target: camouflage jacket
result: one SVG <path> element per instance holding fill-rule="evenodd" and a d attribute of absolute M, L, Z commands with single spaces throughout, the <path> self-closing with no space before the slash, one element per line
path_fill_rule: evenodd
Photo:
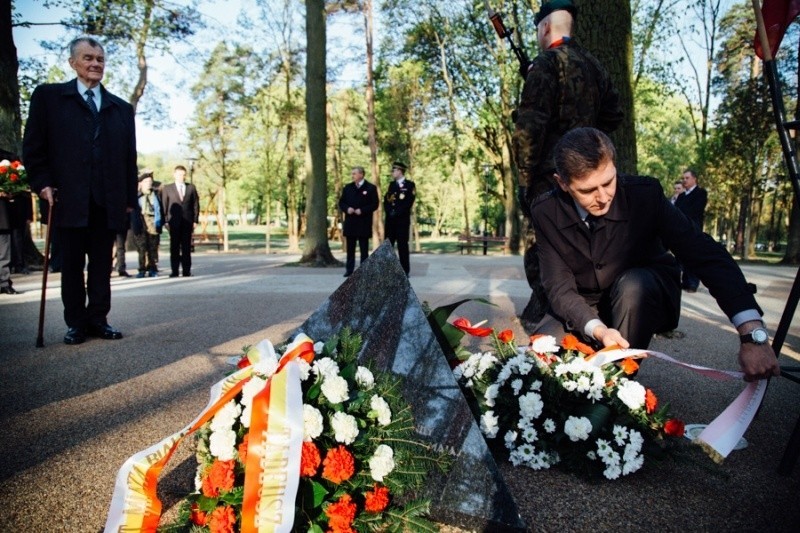
<path fill-rule="evenodd" d="M 544 51 L 534 59 L 527 75 L 517 112 L 513 145 L 521 186 L 540 188 L 539 180 L 550 180 L 555 168 L 553 161 L 553 148 L 562 135 L 573 128 L 591 126 L 608 133 L 617 128 L 623 117 L 618 94 L 612 84 L 609 74 L 596 58 L 578 45 L 572 38 L 557 46 Z"/>

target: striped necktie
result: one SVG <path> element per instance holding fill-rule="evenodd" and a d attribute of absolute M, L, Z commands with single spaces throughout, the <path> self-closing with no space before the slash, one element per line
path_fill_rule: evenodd
<path fill-rule="evenodd" d="M 100 119 L 99 112 L 94 99 L 94 94 L 92 90 L 88 89 L 85 93 L 86 97 L 86 101 L 91 112 L 92 113 L 94 129 L 94 136 L 95 140 L 99 135 L 100 125 Z"/>

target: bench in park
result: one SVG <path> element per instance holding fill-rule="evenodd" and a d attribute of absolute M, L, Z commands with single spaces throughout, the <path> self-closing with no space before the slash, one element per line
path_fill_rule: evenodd
<path fill-rule="evenodd" d="M 222 250 L 223 244 L 222 235 L 192 235 L 192 243 L 191 241 L 192 253 L 197 246 L 216 246 L 218 252 Z"/>
<path fill-rule="evenodd" d="M 505 247 L 508 242 L 508 237 L 484 235 L 486 236 L 474 235 L 467 235 L 461 234 L 458 238 L 458 245 L 462 256 L 464 249 L 477 248 L 483 247 L 483 255 L 487 255 L 489 246 L 500 245 L 505 251 Z"/>

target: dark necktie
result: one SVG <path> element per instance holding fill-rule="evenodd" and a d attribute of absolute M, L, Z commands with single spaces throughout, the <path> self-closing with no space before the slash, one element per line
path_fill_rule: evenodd
<path fill-rule="evenodd" d="M 588 214 L 584 220 L 588 228 L 590 233 L 593 233 L 596 227 L 597 221 L 597 217 L 594 216 L 590 214 Z"/>
<path fill-rule="evenodd" d="M 92 113 L 94 129 L 94 136 L 95 140 L 98 137 L 100 128 L 100 118 L 98 109 L 94 100 L 94 94 L 92 90 L 87 90 L 85 94 L 87 98 L 86 101 L 91 112 Z"/>

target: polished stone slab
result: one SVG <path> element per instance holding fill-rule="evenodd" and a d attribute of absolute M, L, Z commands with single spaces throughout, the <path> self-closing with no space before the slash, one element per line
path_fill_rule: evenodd
<path fill-rule="evenodd" d="M 346 326 L 363 336 L 363 345 L 359 360 L 372 361 L 375 367 L 404 377 L 404 397 L 412 405 L 417 433 L 455 457 L 448 474 L 431 473 L 425 496 L 432 501 L 432 517 L 438 522 L 473 529 L 492 531 L 519 531 L 527 529 L 519 514 L 516 505 L 464 398 L 418 300 L 388 242 L 384 242 L 330 297 L 295 333 L 304 332 L 313 339 L 326 339 Z"/>

